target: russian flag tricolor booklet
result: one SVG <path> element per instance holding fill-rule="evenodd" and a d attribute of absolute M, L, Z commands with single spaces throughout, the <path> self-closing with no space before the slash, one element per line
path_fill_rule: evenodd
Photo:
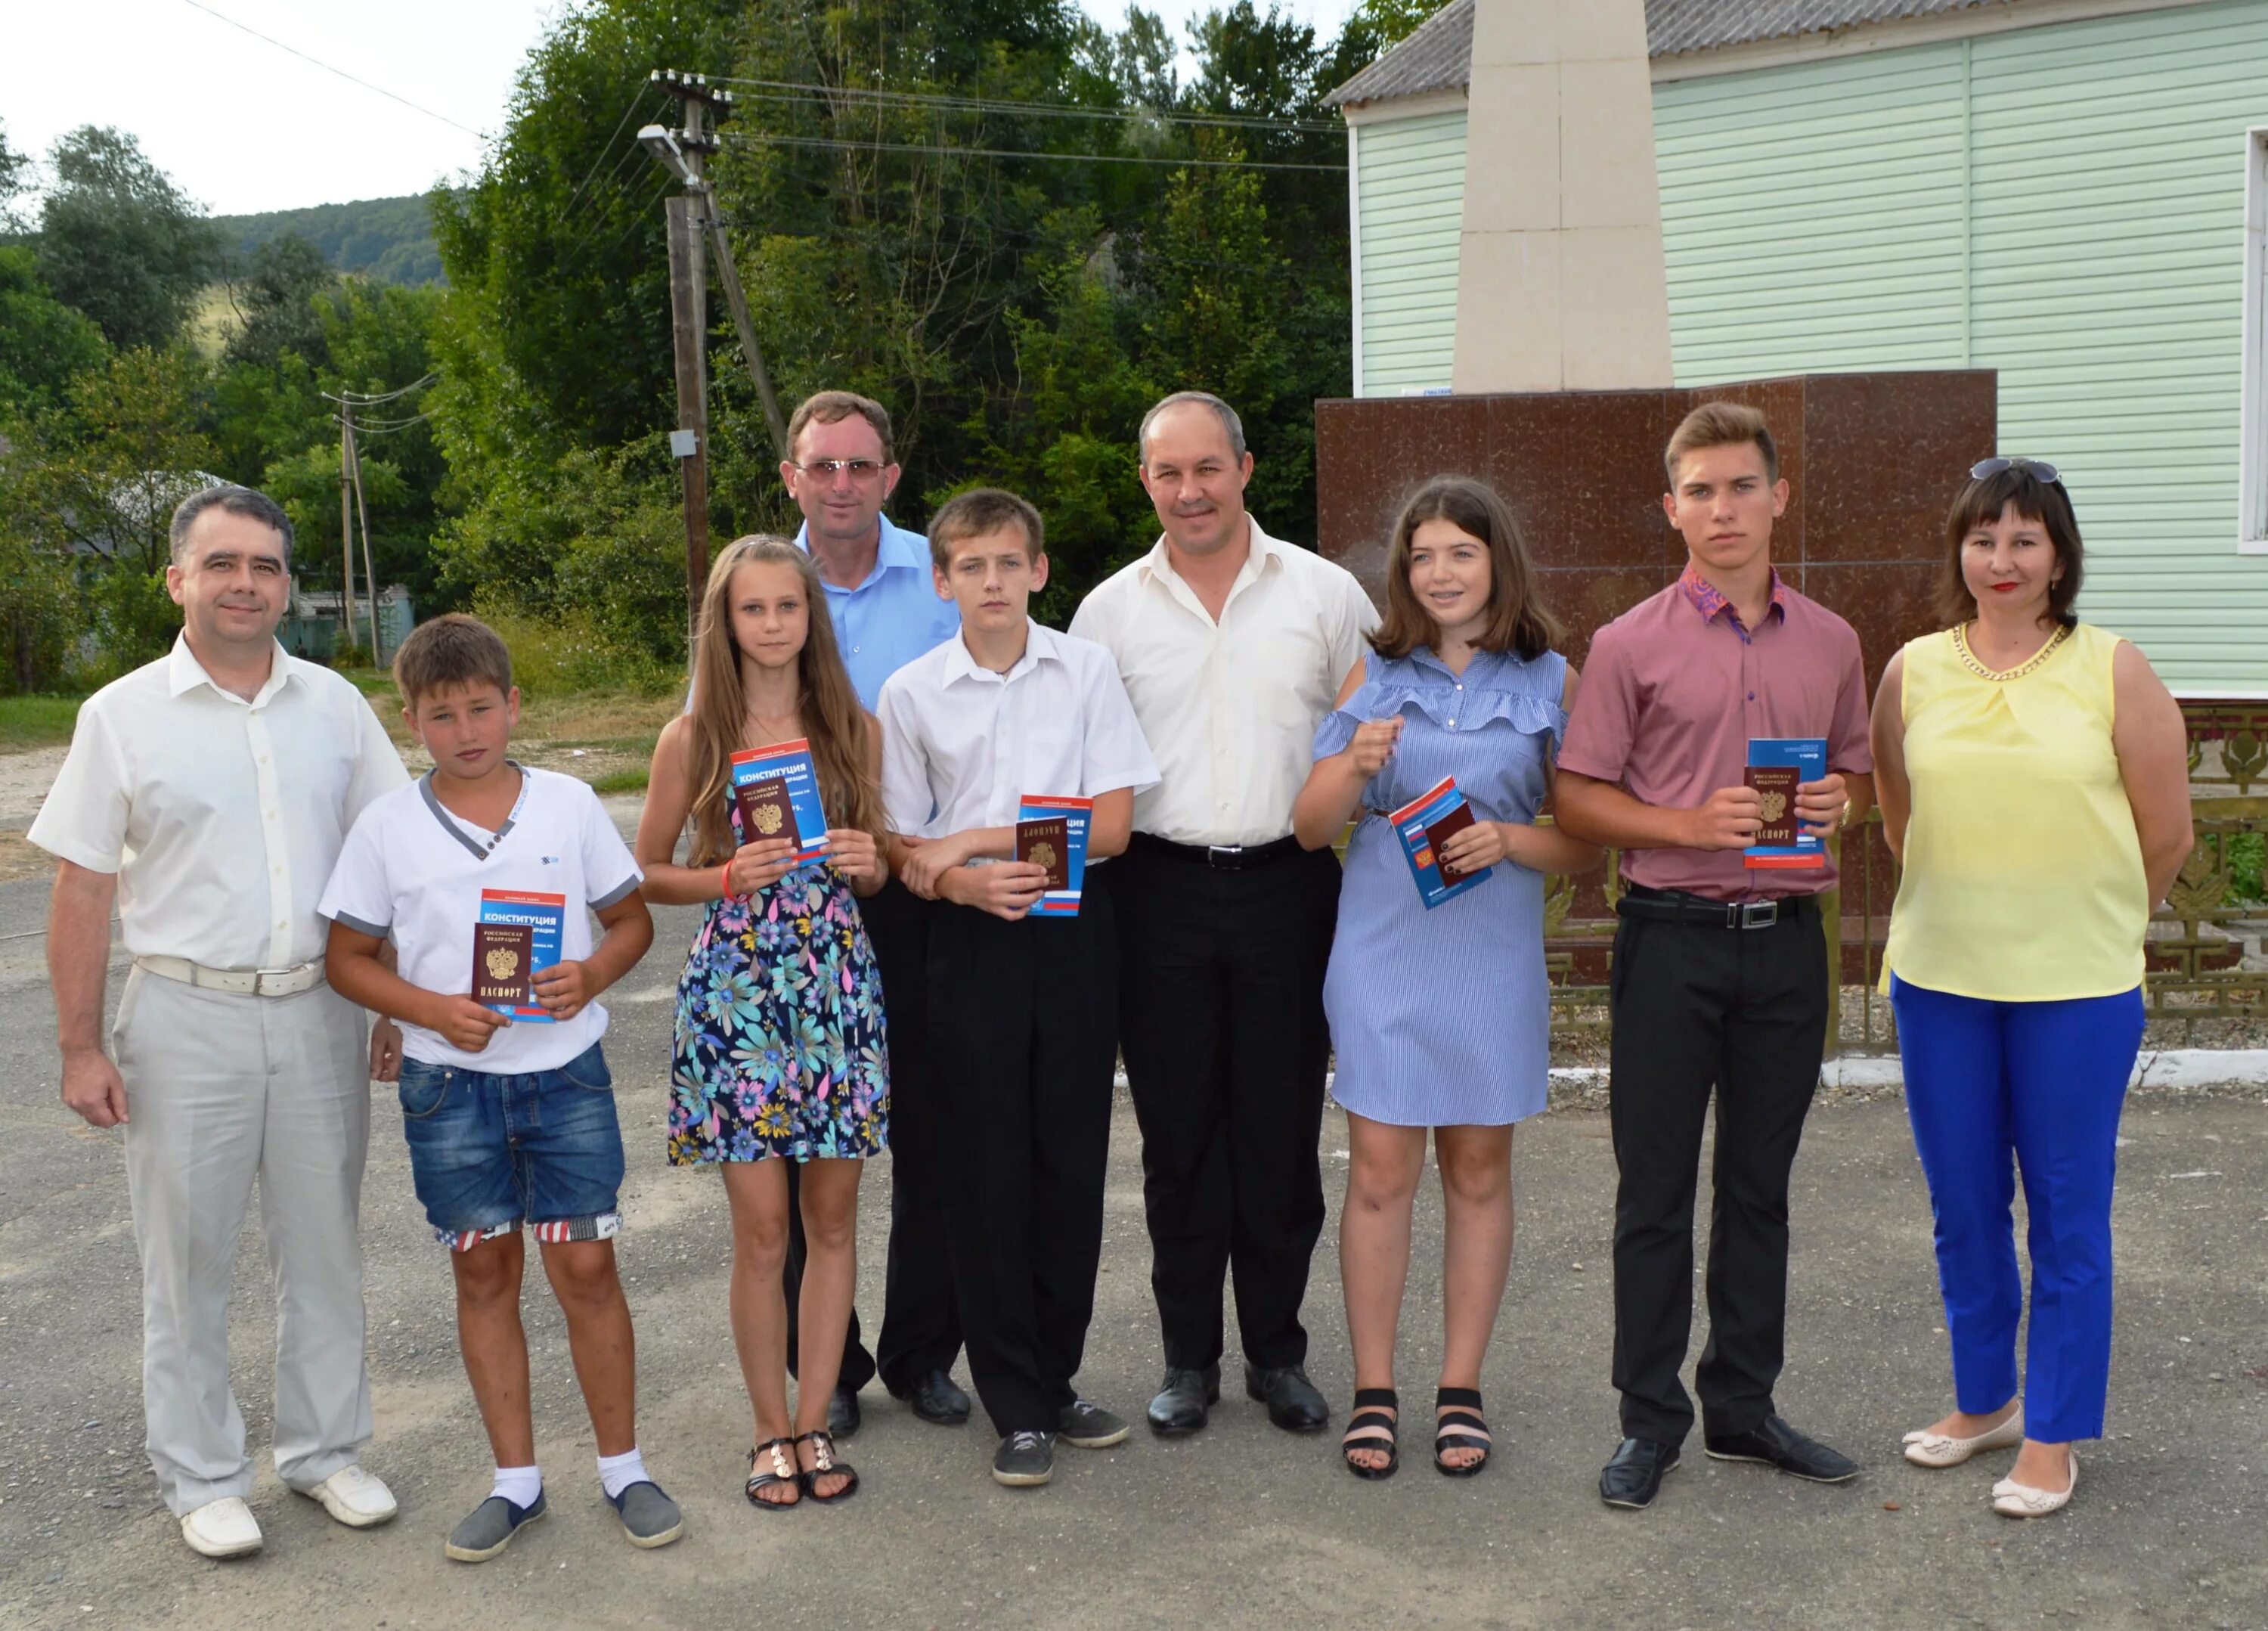
<path fill-rule="evenodd" d="M 1071 796 L 1025 795 L 1020 801 L 1013 859 L 1044 867 L 1049 873 L 1047 890 L 1030 915 L 1072 917 L 1079 912 L 1094 799 Z"/>
<path fill-rule="evenodd" d="M 1476 817 L 1452 777 L 1444 779 L 1425 793 L 1392 813 L 1388 818 L 1400 840 L 1425 905 L 1430 910 L 1478 886 L 1491 875 L 1491 867 L 1468 873 L 1443 865 L 1439 857 L 1439 848 L 1457 832 L 1473 825 Z"/>
<path fill-rule="evenodd" d="M 471 993 L 477 1002 L 509 1015 L 515 1022 L 554 1022 L 554 1016 L 537 1001 L 531 981 L 534 974 L 560 962 L 567 902 L 564 895 L 485 889 L 481 893 L 475 926 Z"/>
<path fill-rule="evenodd" d="M 805 863 L 825 855 L 831 847 L 815 770 L 807 739 L 796 740 L 735 752 L 732 756 L 733 796 L 740 801 L 749 842 L 769 836 L 791 838 L 797 842 L 796 860 Z"/>
<path fill-rule="evenodd" d="M 1808 870 L 1820 868 L 1827 860 L 1823 839 L 1803 830 L 1794 809 L 1798 786 L 1820 780 L 1827 775 L 1827 742 L 1822 738 L 1756 739 L 1749 740 L 1744 784 L 1758 791 L 1763 802 L 1758 842 L 1744 850 L 1744 867 L 1752 869 Z"/>

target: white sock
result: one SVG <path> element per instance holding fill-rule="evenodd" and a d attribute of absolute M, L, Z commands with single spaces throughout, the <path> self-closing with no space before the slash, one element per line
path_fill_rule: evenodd
<path fill-rule="evenodd" d="M 495 1466 L 491 1494 L 504 1497 L 516 1507 L 523 1509 L 532 1505 L 541 1494 L 541 1478 L 539 1465 L 531 1465 L 520 1467 Z"/>
<path fill-rule="evenodd" d="M 639 1448 L 634 1448 L 618 1456 L 597 1458 L 597 1465 L 604 1491 L 609 1498 L 618 1497 L 623 1490 L 634 1484 L 649 1480 Z"/>

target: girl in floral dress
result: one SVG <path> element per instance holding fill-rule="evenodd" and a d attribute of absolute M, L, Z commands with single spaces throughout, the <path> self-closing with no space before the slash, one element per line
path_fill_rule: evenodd
<path fill-rule="evenodd" d="M 806 554 L 784 539 L 748 536 L 720 552 L 708 578 L 695 638 L 692 705 L 660 733 L 636 847 L 650 902 L 706 905 L 677 990 L 669 1123 L 669 1162 L 722 1169 L 733 1222 L 731 1325 L 755 1418 L 747 1497 L 764 1509 L 847 1498 L 858 1483 L 825 1431 L 852 1304 L 858 1193 L 865 1159 L 886 1148 L 888 1077 L 880 979 L 856 897 L 874 894 L 886 880 L 878 726 L 861 708 L 837 651 L 821 582 Z M 799 865 L 793 841 L 744 831 L 730 781 L 733 752 L 801 739 L 808 742 L 829 828 L 826 857 Z M 798 1406 L 789 1414 L 783 1273 L 789 1225 L 788 1162 L 801 1162 L 801 1210 L 810 1251 L 800 1289 Z M 689 821 L 692 834 L 684 865 L 674 860 Z"/>

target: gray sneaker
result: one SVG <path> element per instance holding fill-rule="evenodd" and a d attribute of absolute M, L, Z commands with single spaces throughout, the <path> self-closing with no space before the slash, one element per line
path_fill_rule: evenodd
<path fill-rule="evenodd" d="M 1012 1487 L 1044 1486 L 1052 1478 L 1054 1434 L 1031 1430 L 1020 1430 L 1003 1437 L 992 1465 L 992 1477 L 1000 1484 Z"/>
<path fill-rule="evenodd" d="M 490 1494 L 453 1529 L 445 1544 L 445 1555 L 452 1560 L 473 1564 L 486 1561 L 502 1553 L 522 1527 L 545 1516 L 549 1507 L 544 1495 L 540 1490 L 534 1502 L 526 1507 L 518 1506 L 501 1495 Z"/>
<path fill-rule="evenodd" d="M 680 1539 L 683 1531 L 682 1515 L 674 1502 L 652 1480 L 642 1480 L 627 1487 L 619 1496 L 607 1497 L 618 1513 L 624 1531 L 634 1546 L 648 1549 L 664 1546 Z"/>
<path fill-rule="evenodd" d="M 1064 1442 L 1082 1449 L 1099 1449 L 1116 1446 L 1129 1438 L 1130 1428 L 1126 1421 L 1111 1412 L 1084 1399 L 1076 1399 L 1060 1413 L 1058 1435 Z"/>

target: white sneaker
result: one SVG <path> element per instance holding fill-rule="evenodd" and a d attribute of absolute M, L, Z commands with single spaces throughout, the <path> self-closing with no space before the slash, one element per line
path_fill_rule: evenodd
<path fill-rule="evenodd" d="M 340 1469 L 315 1487 L 298 1492 L 320 1503 L 334 1520 L 351 1528 L 365 1528 L 382 1524 L 395 1517 L 399 1507 L 386 1483 L 356 1464 Z"/>
<path fill-rule="evenodd" d="M 264 1543 L 262 1534 L 247 1502 L 239 1497 L 226 1497 L 207 1503 L 181 1517 L 180 1524 L 184 1540 L 195 1551 L 207 1558 L 225 1559 L 257 1553 Z"/>

